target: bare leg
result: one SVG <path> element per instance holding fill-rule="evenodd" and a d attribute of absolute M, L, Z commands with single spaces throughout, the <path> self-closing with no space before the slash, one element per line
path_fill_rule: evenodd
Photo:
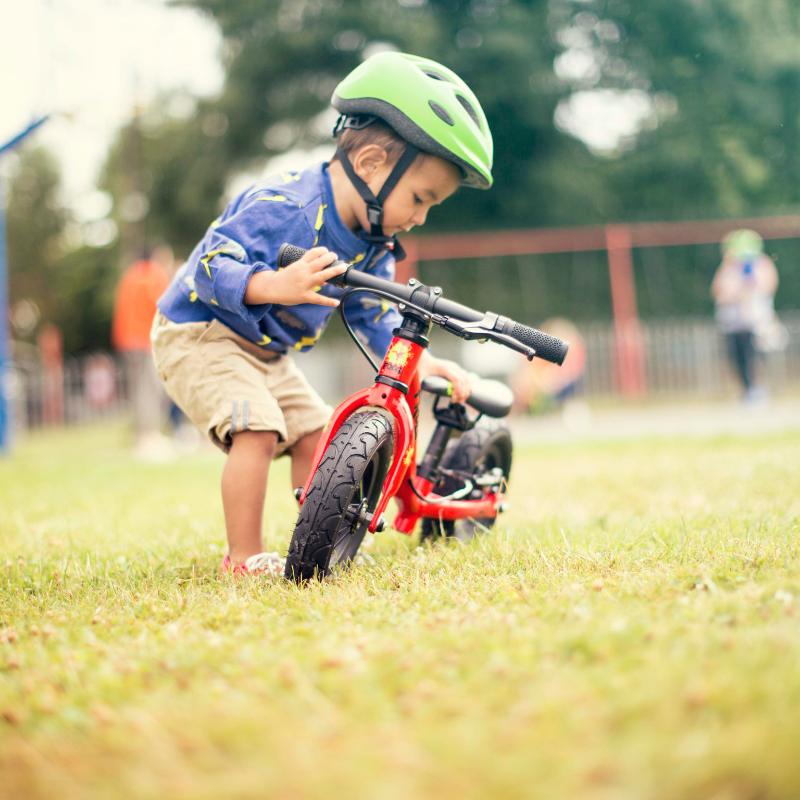
<path fill-rule="evenodd" d="M 233 443 L 222 474 L 222 495 L 230 558 L 233 563 L 243 563 L 248 557 L 264 551 L 262 531 L 262 521 L 268 473 L 279 438 L 277 433 L 266 431 L 243 431 L 233 435 Z"/>
<path fill-rule="evenodd" d="M 296 442 L 291 451 L 292 463 L 291 471 L 292 481 L 292 488 L 296 488 L 305 484 L 311 469 L 314 452 L 323 429 L 318 429 L 302 438 Z"/>

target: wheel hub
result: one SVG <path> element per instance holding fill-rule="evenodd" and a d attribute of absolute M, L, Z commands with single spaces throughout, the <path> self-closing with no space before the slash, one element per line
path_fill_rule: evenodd
<path fill-rule="evenodd" d="M 368 506 L 368 501 L 366 498 L 359 503 L 352 503 L 344 513 L 344 519 L 350 525 L 349 534 L 353 536 L 362 525 L 372 523 L 374 515 L 367 510 Z M 381 516 L 376 526 L 376 532 L 381 532 L 385 530 L 387 526 L 385 518 Z"/>
<path fill-rule="evenodd" d="M 372 516 L 367 513 L 368 503 L 366 498 L 359 503 L 354 503 L 350 504 L 344 514 L 344 518 L 350 525 L 350 535 L 352 535 Z"/>

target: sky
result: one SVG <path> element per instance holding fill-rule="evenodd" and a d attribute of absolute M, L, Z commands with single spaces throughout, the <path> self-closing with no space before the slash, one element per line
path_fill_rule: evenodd
<path fill-rule="evenodd" d="M 13 36 L 4 35 L 0 56 L 0 84 L 3 100 L 0 106 L 0 146 L 37 117 L 48 113 L 52 117 L 34 136 L 36 142 L 48 147 L 60 161 L 64 183 L 64 202 L 76 208 L 92 201 L 94 187 L 108 147 L 117 129 L 130 117 L 137 102 L 145 111 L 157 94 L 171 90 L 197 96 L 210 96 L 220 91 L 224 76 L 219 57 L 221 39 L 214 23 L 192 9 L 168 8 L 162 0 L 26 0 L 5 6 L 3 17 L 5 31 L 15 31 Z"/>

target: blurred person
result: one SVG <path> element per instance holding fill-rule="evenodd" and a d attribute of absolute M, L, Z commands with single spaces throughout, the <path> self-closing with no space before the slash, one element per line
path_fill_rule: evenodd
<path fill-rule="evenodd" d="M 113 360 L 109 355 L 100 353 L 90 356 L 84 363 L 83 379 L 86 397 L 91 407 L 95 409 L 103 409 L 109 406 L 116 397 L 116 366 Z"/>
<path fill-rule="evenodd" d="M 763 253 L 763 239 L 755 231 L 743 229 L 728 233 L 721 245 L 723 259 L 713 279 L 711 290 L 715 303 L 715 318 L 720 332 L 725 336 L 728 354 L 736 374 L 743 388 L 745 402 L 755 402 L 766 398 L 766 390 L 758 381 L 757 349 L 767 351 L 779 343 L 775 340 L 776 332 L 781 330 L 774 311 L 774 297 L 778 284 L 778 273 L 772 260 Z"/>
<path fill-rule="evenodd" d="M 131 264 L 124 272 L 116 288 L 112 328 L 112 345 L 124 356 L 130 387 L 129 395 L 132 404 L 135 451 L 145 457 L 160 457 L 164 445 L 161 429 L 166 397 L 152 359 L 152 347 L 149 334 L 157 309 L 156 302 L 169 285 L 169 278 L 164 263 L 167 254 L 162 247 L 157 261 L 152 250 L 146 250 L 142 259 Z"/>
<path fill-rule="evenodd" d="M 574 324 L 566 318 L 551 318 L 540 325 L 542 331 L 570 342 L 570 349 L 561 367 L 537 358 L 530 362 L 526 360 L 513 375 L 512 384 L 517 408 L 524 411 L 547 410 L 553 407 L 563 407 L 566 402 L 575 396 L 586 368 L 586 346 L 585 341 Z"/>
<path fill-rule="evenodd" d="M 263 552 L 262 521 L 268 471 L 274 457 L 291 454 L 293 486 L 303 485 L 308 477 L 317 441 L 332 412 L 286 353 L 309 351 L 321 337 L 344 291 L 325 282 L 345 271 L 345 266 L 330 266 L 338 257 L 371 274 L 392 280 L 396 255 L 403 257 L 396 233 L 424 224 L 429 209 L 449 197 L 461 185 L 486 189 L 491 186 L 492 138 L 478 99 L 457 75 L 435 61 L 388 51 L 367 59 L 337 86 L 331 102 L 341 115 L 334 129 L 338 148 L 330 162 L 263 180 L 233 199 L 207 232 L 162 297 L 152 331 L 154 358 L 168 393 L 203 433 L 227 454 L 221 489 L 229 547 L 220 569 L 238 574 L 283 571 L 283 558 Z M 401 319 L 396 310 L 356 295 L 347 302 L 348 320 L 378 356 L 383 357 Z M 469 394 L 469 376 L 458 364 L 433 357 L 427 350 L 420 364 L 420 377 L 436 374 L 452 380 L 454 400 L 463 402 Z M 280 270 L 276 263 L 280 246 L 287 242 L 309 250 L 300 260 Z"/>
<path fill-rule="evenodd" d="M 64 421 L 64 371 L 63 338 L 62 332 L 54 323 L 46 322 L 37 333 L 37 343 L 39 350 L 39 356 L 42 369 L 43 391 L 42 420 L 47 425 L 61 425 Z"/>

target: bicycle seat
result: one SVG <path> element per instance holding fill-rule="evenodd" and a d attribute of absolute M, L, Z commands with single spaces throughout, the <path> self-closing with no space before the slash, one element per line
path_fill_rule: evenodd
<path fill-rule="evenodd" d="M 501 418 L 507 416 L 512 408 L 513 400 L 513 393 L 509 387 L 498 381 L 486 379 L 481 379 L 473 385 L 472 391 L 466 401 L 469 406 L 487 416 L 495 418 Z M 447 397 L 451 396 L 452 390 L 452 385 L 450 381 L 440 376 L 433 375 L 426 377 L 420 386 L 423 390 L 438 396 Z"/>

